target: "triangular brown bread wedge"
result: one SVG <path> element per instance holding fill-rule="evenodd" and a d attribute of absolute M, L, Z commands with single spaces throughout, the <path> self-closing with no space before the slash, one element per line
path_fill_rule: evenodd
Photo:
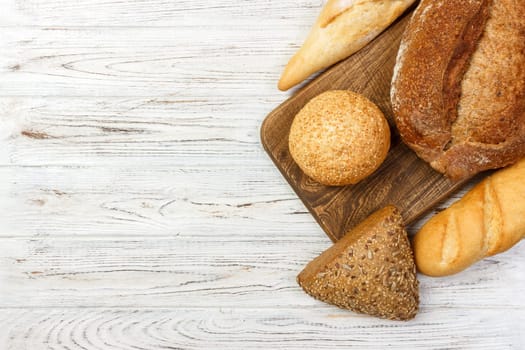
<path fill-rule="evenodd" d="M 349 56 L 364 47 L 386 28 L 412 4 L 415 0 L 329 0 L 326 4 L 304 43 L 300 49 L 289 61 L 279 81 L 278 88 L 284 91 L 299 83 L 318 70 L 325 68 Z"/>
<path fill-rule="evenodd" d="M 389 206 L 375 212 L 347 234 L 333 246 L 309 263 L 297 278 L 298 283 L 308 294 L 321 301 L 354 311 L 392 320 L 408 320 L 414 318 L 418 310 L 419 298 L 419 287 L 413 255 L 399 210 L 393 206 Z"/>

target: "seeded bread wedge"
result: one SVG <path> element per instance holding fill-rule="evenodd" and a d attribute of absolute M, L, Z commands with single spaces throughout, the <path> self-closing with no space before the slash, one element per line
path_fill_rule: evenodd
<path fill-rule="evenodd" d="M 419 287 L 412 250 L 398 208 L 389 206 L 377 211 L 348 233 L 339 241 L 308 264 L 297 278 L 299 285 L 312 297 L 339 307 L 382 318 L 397 320 L 408 320 L 414 318 L 418 310 L 419 298 Z"/>

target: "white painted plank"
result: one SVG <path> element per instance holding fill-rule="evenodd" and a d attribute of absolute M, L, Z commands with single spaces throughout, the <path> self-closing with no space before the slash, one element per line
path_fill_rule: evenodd
<path fill-rule="evenodd" d="M 422 313 L 411 323 L 391 323 L 343 311 L 308 298 L 295 283 L 295 277 L 305 263 L 331 244 L 275 169 L 259 145 L 258 128 L 265 115 L 292 92 L 280 93 L 275 86 L 282 67 L 299 45 L 322 5 L 322 1 L 227 1 L 101 0 L 79 1 L 55 0 L 4 0 L 0 17 L 0 202 L 0 349 L 88 349 L 245 348 L 329 349 L 353 346 L 361 348 L 520 349 L 524 347 L 525 282 L 521 267 L 525 262 L 523 243 L 509 252 L 486 260 L 456 276 L 440 279 L 421 278 Z"/>
<path fill-rule="evenodd" d="M 88 26 L 121 27 L 157 26 L 178 28 L 182 26 L 195 25 L 207 25 L 211 22 L 216 25 L 227 26 L 233 23 L 241 23 L 247 27 L 262 21 L 280 27 L 288 23 L 303 24 L 297 29 L 304 33 L 313 22 L 323 4 L 322 0 L 266 1 L 240 0 L 236 1 L 220 0 L 207 1 L 203 0 L 179 0 L 175 1 L 159 0 L 83 0 L 79 1 L 57 0 L 3 0 L 2 4 L 4 9 L 0 15 L 0 23 L 4 26 L 38 26 L 69 27 Z"/>
<path fill-rule="evenodd" d="M 217 239 L 230 238 L 260 240 L 289 238 L 309 232 L 317 239 L 326 239 L 317 225 L 285 181 L 271 163 L 264 167 L 152 167 L 139 165 L 138 167 L 119 168 L 107 167 L 0 167 L 0 236 L 7 237 L 61 236 L 92 235 L 105 237 L 116 236 L 160 236 L 207 237 Z"/>
<path fill-rule="evenodd" d="M 225 307 L 279 307 L 283 306 L 332 308 L 305 295 L 294 280 L 296 276 L 308 262 L 332 244 L 326 239 L 315 239 L 306 231 L 302 237 L 287 237 L 285 230 L 281 239 L 273 239 L 263 230 L 247 229 L 247 236 L 239 239 L 233 230 L 231 238 L 198 237 L 194 238 L 177 236 L 144 238 L 66 238 L 4 239 L 0 248 L 0 280 L 1 292 L 0 307 Z M 442 308 L 503 309 L 525 309 L 525 275 L 522 268 L 525 263 L 524 242 L 508 252 L 485 260 L 459 274 L 445 278 L 432 278 L 420 276 L 421 305 L 431 313 L 438 313 Z M 229 233 L 224 229 L 222 235 Z"/>
<path fill-rule="evenodd" d="M 224 26 L 182 26 L 175 29 L 151 28 L 59 28 L 3 27 L 0 43 L 0 91 L 3 96 L 138 96 L 158 97 L 166 95 L 214 98 L 219 102 L 224 94 L 236 96 L 241 100 L 245 96 L 244 103 L 253 102 L 247 97 L 262 96 L 289 96 L 278 91 L 276 86 L 282 67 L 297 48 L 291 39 L 298 33 L 294 25 L 285 25 L 277 31 L 273 25 L 258 21 L 249 26 L 238 25 Z"/>
<path fill-rule="evenodd" d="M 150 98 L 61 98 L 6 97 L 0 98 L 0 165 L 102 165 L 111 167 L 141 163 L 151 166 L 226 165 L 266 165 L 271 162 L 260 145 L 259 130 L 262 120 L 279 102 L 279 98 L 254 97 L 252 101 L 240 100 L 238 96 L 169 96 Z"/>
<path fill-rule="evenodd" d="M 63 349 L 111 349 L 134 350 L 197 349 L 321 349 L 350 348 L 375 350 L 380 349 L 436 349 L 465 350 L 522 349 L 525 345 L 525 321 L 523 309 L 495 309 L 443 308 L 433 311 L 424 308 L 414 321 L 406 322 L 384 321 L 333 309 L 279 308 L 273 309 L 249 308 L 179 308 L 138 310 L 128 309 L 48 309 L 4 310 L 0 317 L 0 344 L 4 350 Z"/>

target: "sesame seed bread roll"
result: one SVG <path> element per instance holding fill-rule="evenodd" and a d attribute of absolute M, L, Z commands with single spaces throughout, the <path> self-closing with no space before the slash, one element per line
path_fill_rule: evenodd
<path fill-rule="evenodd" d="M 483 258 L 497 254 L 509 249 L 525 237 L 525 158 L 513 166 L 500 170 L 482 181 L 472 189 L 461 199 L 429 220 L 414 237 L 414 249 L 417 267 L 424 274 L 432 276 L 443 276 L 458 273 Z"/>
<path fill-rule="evenodd" d="M 365 97 L 359 94 L 345 90 L 335 90 L 322 93 L 307 103 L 294 119 L 289 133 L 289 148 L 291 156 L 304 173 L 321 184 L 335 186 L 355 184 L 371 174 L 379 167 L 386 157 L 390 146 L 390 131 L 388 123 L 380 109 Z"/>

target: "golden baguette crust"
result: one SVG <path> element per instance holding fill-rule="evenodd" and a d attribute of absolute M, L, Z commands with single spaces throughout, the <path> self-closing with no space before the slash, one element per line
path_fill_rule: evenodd
<path fill-rule="evenodd" d="M 348 233 L 335 244 L 309 263 L 298 276 L 297 281 L 306 292 L 315 298 L 342 308 L 383 318 L 398 320 L 407 320 L 415 317 L 418 310 L 419 298 L 418 284 L 413 256 L 408 239 L 399 210 L 391 205 L 375 212 Z"/>
<path fill-rule="evenodd" d="M 402 138 L 420 157 L 428 162 L 437 170 L 456 180 L 469 177 L 483 170 L 498 168 L 515 162 L 525 155 L 525 60 L 525 22 L 522 17 L 525 12 L 525 1 L 509 0 L 422 0 L 404 34 L 396 65 L 391 94 L 395 120 Z"/>
<path fill-rule="evenodd" d="M 304 43 L 298 52 L 291 58 L 281 76 L 278 86 L 280 90 L 287 90 L 305 79 L 312 74 L 319 70 L 327 67 L 349 56 L 359 50 L 371 41 L 385 29 L 412 4 L 415 0 L 329 0 L 326 4 Z"/>
<path fill-rule="evenodd" d="M 507 168 L 500 170 L 484 180 L 472 189 L 461 199 L 429 220 L 416 235 L 413 242 L 416 264 L 419 270 L 426 275 L 435 276 L 444 276 L 459 272 L 485 257 L 500 253 L 510 248 L 525 237 L 525 158 Z"/>

